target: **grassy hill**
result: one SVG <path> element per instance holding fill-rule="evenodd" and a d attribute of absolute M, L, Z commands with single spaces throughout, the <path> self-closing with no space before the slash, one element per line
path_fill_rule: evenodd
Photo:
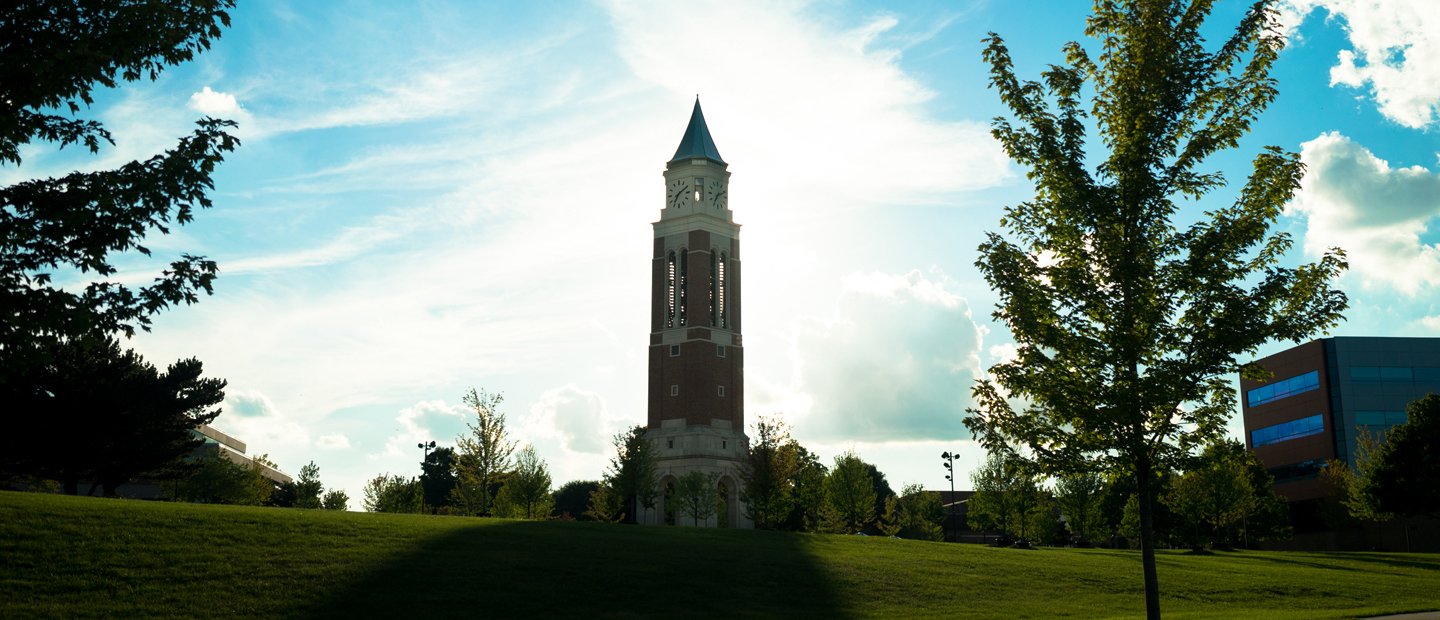
<path fill-rule="evenodd" d="M 521 617 L 660 616 L 680 617 L 797 616 L 1133 617 L 1144 615 L 1138 552 L 1054 549 L 1028 551 L 876 538 L 749 531 L 635 527 L 568 522 L 533 522 L 173 504 L 0 492 L 0 617 L 171 616 Z M 1347 617 L 1440 609 L 1440 558 L 1435 555 L 1245 552 L 1198 556 L 1162 551 L 1159 561 L 1163 608 L 1168 616 L 1304 618 Z"/>

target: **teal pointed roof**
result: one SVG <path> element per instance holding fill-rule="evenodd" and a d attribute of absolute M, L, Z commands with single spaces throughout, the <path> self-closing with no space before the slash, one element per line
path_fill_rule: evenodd
<path fill-rule="evenodd" d="M 725 164 L 719 153 L 706 124 L 697 96 L 690 121 L 679 146 L 671 162 L 697 158 L 709 159 L 721 164 Z"/>

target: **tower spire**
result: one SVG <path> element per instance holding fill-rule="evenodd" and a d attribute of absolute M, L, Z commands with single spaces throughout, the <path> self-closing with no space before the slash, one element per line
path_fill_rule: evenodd
<path fill-rule="evenodd" d="M 706 124 L 697 94 L 691 118 L 680 144 L 670 162 L 696 158 L 706 158 L 721 164 L 726 164 L 721 157 Z"/>

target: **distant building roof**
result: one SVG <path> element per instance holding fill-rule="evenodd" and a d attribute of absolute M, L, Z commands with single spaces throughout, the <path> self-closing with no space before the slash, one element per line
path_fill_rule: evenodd
<path fill-rule="evenodd" d="M 705 122 L 699 101 L 697 96 L 690 121 L 679 146 L 671 162 L 697 158 L 705 158 L 722 164 L 726 163 L 721 157 Z"/>

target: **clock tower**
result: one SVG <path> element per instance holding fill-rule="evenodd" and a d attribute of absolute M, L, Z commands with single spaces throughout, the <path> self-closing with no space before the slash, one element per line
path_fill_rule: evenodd
<path fill-rule="evenodd" d="M 728 202 L 729 171 L 710 134 L 697 99 L 680 145 L 664 170 L 665 200 L 659 221 L 653 223 L 652 296 L 648 389 L 648 437 L 655 443 L 660 491 L 656 510 L 641 518 L 645 522 L 689 524 L 672 499 L 679 478 L 698 470 L 715 486 L 721 507 L 709 521 L 710 526 L 749 527 L 739 502 L 740 469 L 748 449 L 743 409 L 743 343 L 741 335 L 741 257 L 738 236 L 740 226 L 734 222 Z"/>

